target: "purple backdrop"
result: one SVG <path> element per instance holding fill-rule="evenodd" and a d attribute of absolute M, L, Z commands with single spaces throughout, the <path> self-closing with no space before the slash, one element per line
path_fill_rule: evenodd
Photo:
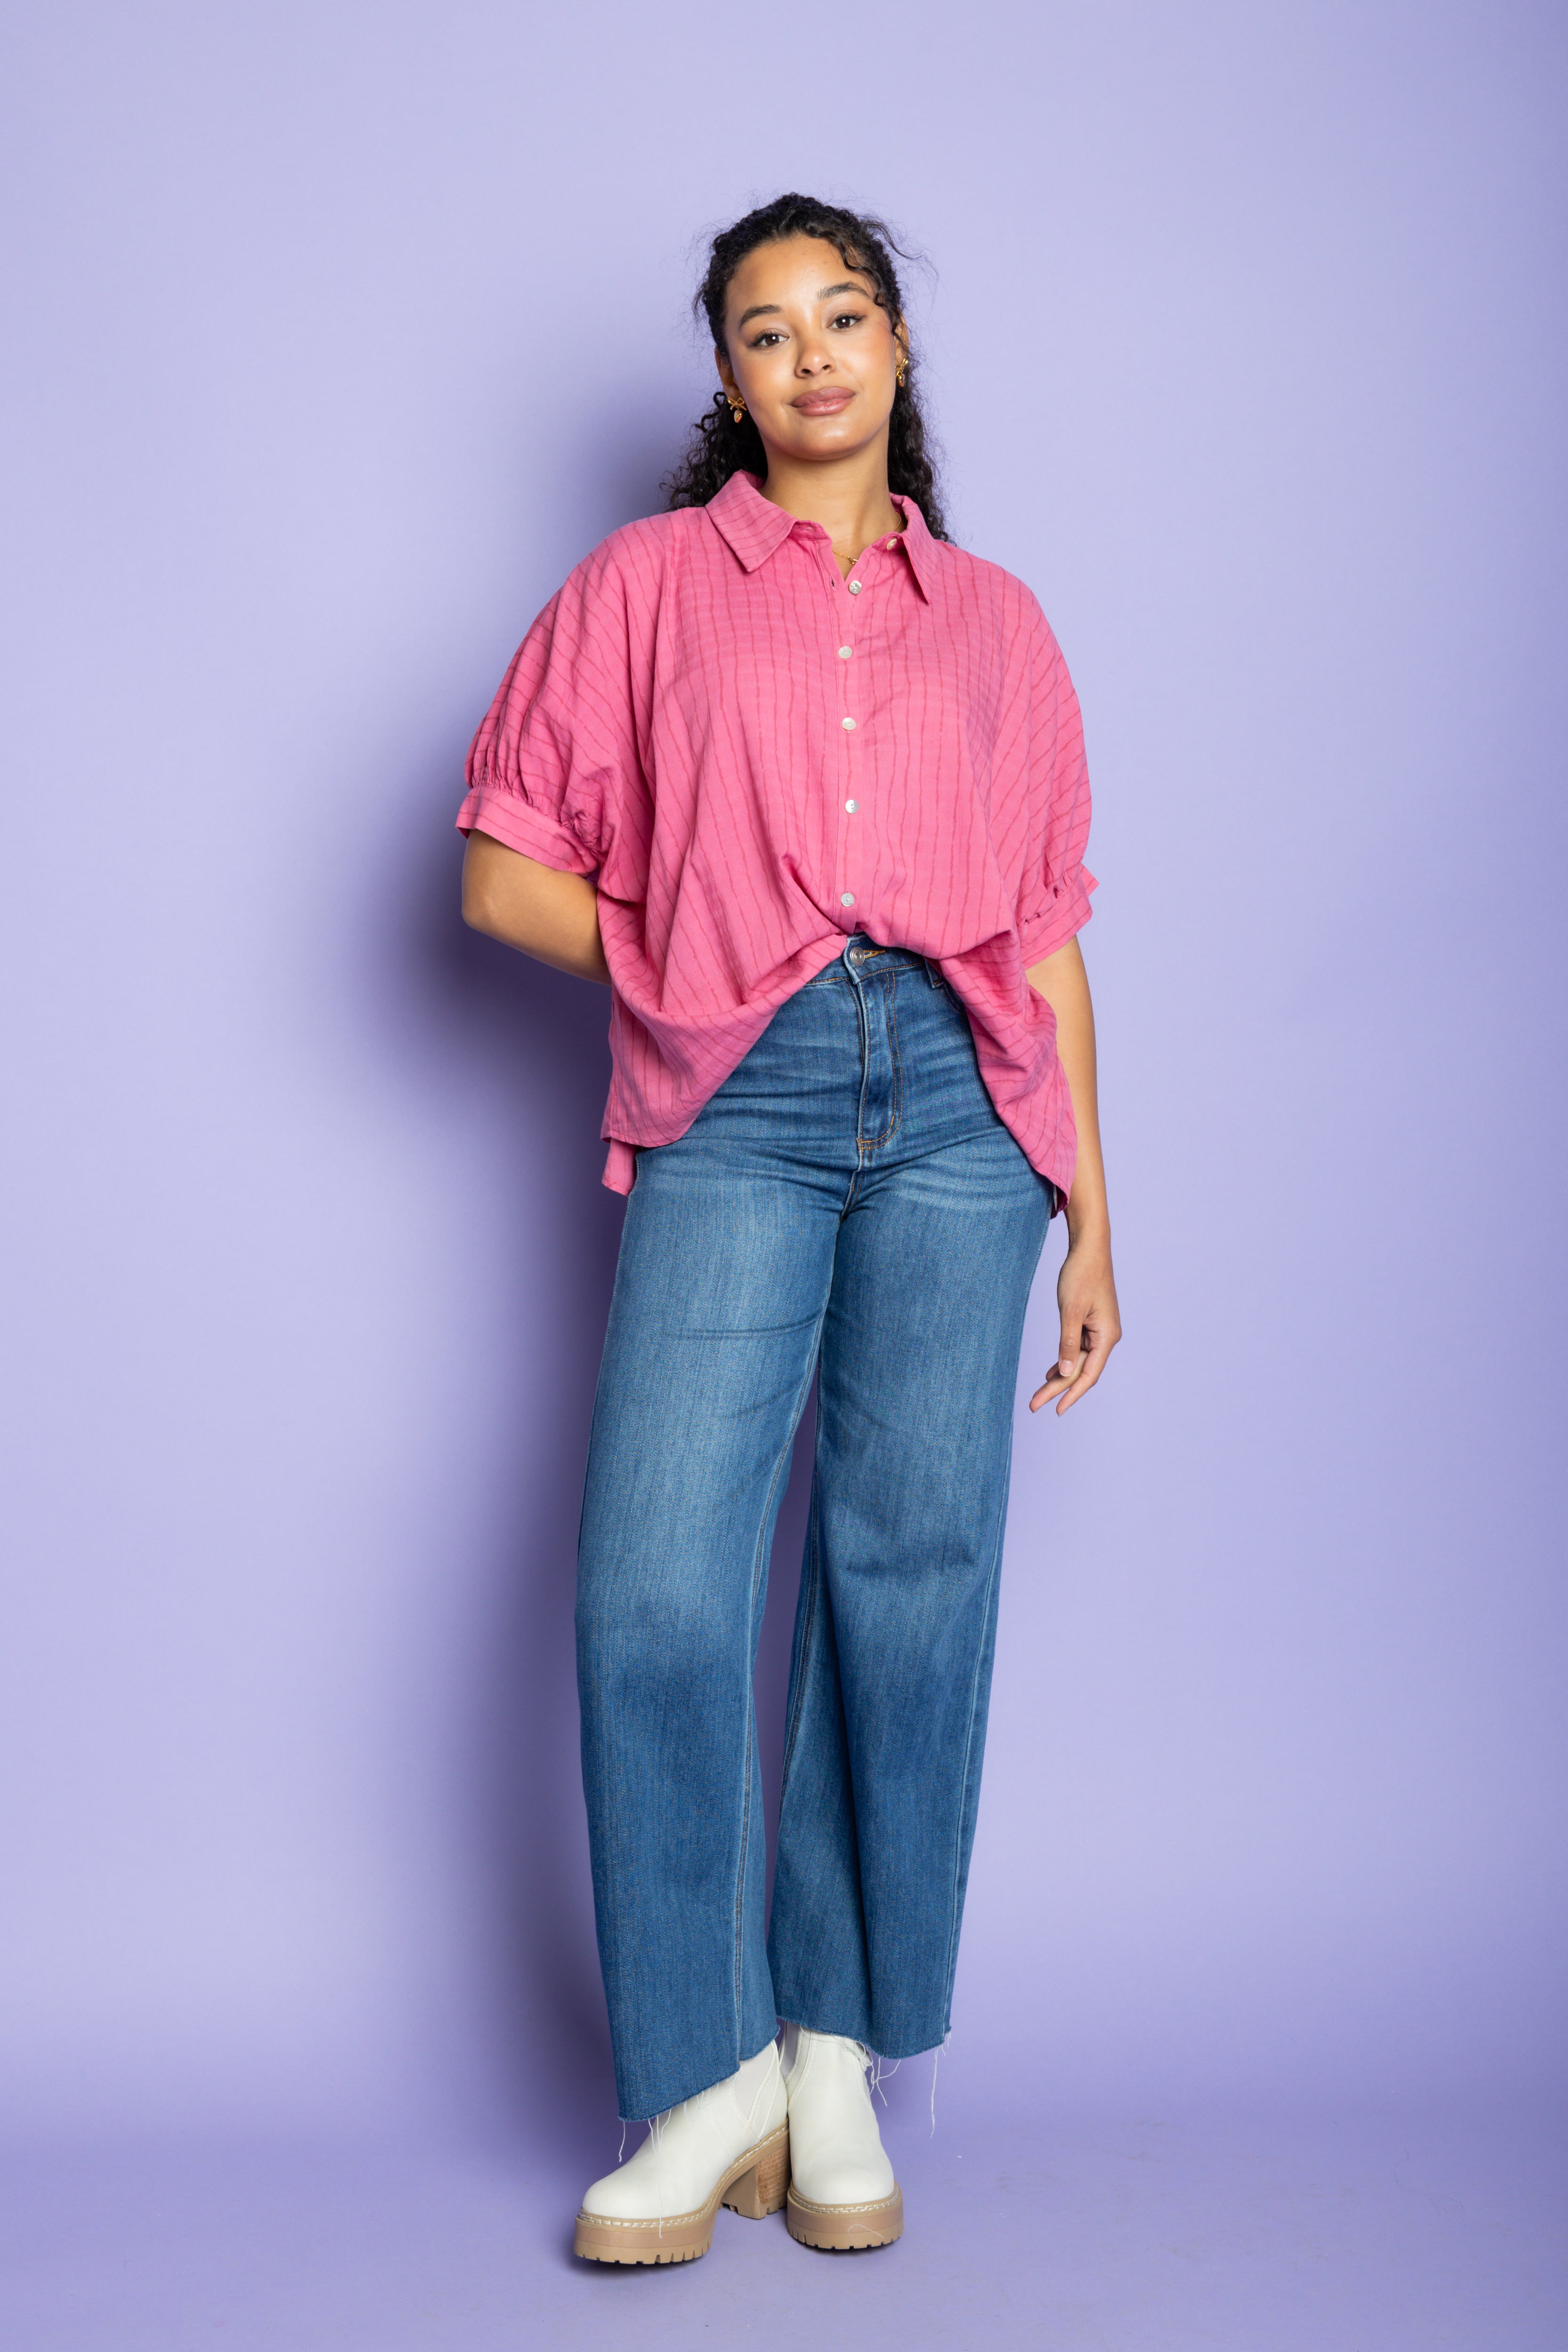
<path fill-rule="evenodd" d="M 1042 1276 L 1022 1399 L 985 1791 L 955 2011 L 942 2074 L 955 2116 L 1505 2101 L 1560 2092 L 1564 2060 L 1561 1499 L 1564 34 L 1560 12 L 1517 2 L 856 10 L 797 24 L 679 3 L 58 6 L 14 26 L 7 654 L 9 1591 L 0 2107 L 15 2137 L 347 2131 L 524 2147 L 552 2173 L 545 2203 L 614 2158 L 577 1772 L 570 1580 L 589 1408 L 621 1205 L 598 1186 L 605 1001 L 460 929 L 452 831 L 461 753 L 508 656 L 564 572 L 658 482 L 710 365 L 683 313 L 703 227 L 783 184 L 881 207 L 933 257 L 914 310 L 960 536 L 1040 595 L 1080 688 L 1097 795 L 1090 929 L 1126 1341 L 1100 1393 L 1063 1424 L 1027 1419 L 1055 1339 Z M 775 1747 L 802 1503 L 785 1513 L 760 1682 Z"/>

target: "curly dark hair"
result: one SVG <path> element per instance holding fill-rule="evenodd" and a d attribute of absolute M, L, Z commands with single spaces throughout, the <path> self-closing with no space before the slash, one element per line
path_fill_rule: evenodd
<path fill-rule="evenodd" d="M 882 221 L 792 191 L 751 212 L 712 238 L 707 270 L 693 300 L 693 312 L 706 319 L 716 346 L 723 348 L 725 304 L 731 278 L 744 257 L 760 246 L 798 236 L 818 238 L 836 246 L 847 266 L 869 278 L 875 301 L 896 325 L 903 314 L 903 299 L 892 256 L 911 258 Z M 736 423 L 721 389 L 695 425 L 683 458 L 662 482 L 669 509 L 706 504 L 735 472 L 743 469 L 765 478 L 768 464 L 760 433 L 749 412 Z M 928 434 L 916 387 L 916 364 L 911 354 L 902 384 L 897 388 L 889 424 L 889 489 L 915 499 L 933 537 L 948 537 Z"/>

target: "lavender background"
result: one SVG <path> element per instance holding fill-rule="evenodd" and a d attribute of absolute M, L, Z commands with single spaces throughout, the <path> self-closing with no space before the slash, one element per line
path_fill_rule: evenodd
<path fill-rule="evenodd" d="M 15 226 L 7 308 L 7 1632 L 0 1653 L 3 2314 L 31 2347 L 226 2340 L 341 2347 L 687 2340 L 1142 2347 L 1559 2347 L 1563 2340 L 1563 142 L 1560 11 L 1391 0 L 1262 8 L 1154 2 L 963 11 L 866 0 L 832 16 L 278 0 L 263 7 L 61 5 L 14 21 L 3 164 Z M 467 739 L 529 619 L 600 536 L 657 502 L 710 362 L 683 316 L 700 231 L 782 184 L 884 209 L 937 265 L 916 285 L 915 322 L 963 541 L 1020 572 L 1040 594 L 1086 707 L 1103 882 L 1086 948 L 1100 1008 L 1106 1128 L 1128 1339 L 1111 1377 L 1064 1425 L 1021 1416 L 986 1785 L 957 1999 L 931 2136 L 929 2064 L 896 2079 L 888 2134 L 910 2198 L 904 2245 L 873 2265 L 812 2262 L 783 2236 L 724 2218 L 712 2257 L 641 2285 L 574 2270 L 562 2249 L 580 2189 L 615 2159 L 575 1755 L 570 1577 L 585 1433 L 620 1205 L 599 1187 L 605 999 L 462 932 L 451 826 Z M 803 1454 L 775 1555 L 763 1720 L 777 1745 Z M 1037 1289 L 1022 1394 L 1054 1340 L 1048 1280 Z"/>

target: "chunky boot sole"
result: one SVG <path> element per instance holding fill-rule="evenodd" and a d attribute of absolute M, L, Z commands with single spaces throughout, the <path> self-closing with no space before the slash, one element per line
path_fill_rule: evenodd
<path fill-rule="evenodd" d="M 901 2191 L 896 2187 L 890 2198 L 868 2203 L 825 2205 L 803 2198 L 792 2182 L 787 2190 L 786 2225 L 792 2237 L 805 2245 L 826 2251 L 862 2251 L 889 2244 L 900 2237 L 904 2227 Z"/>
<path fill-rule="evenodd" d="M 707 2202 L 699 2210 L 661 2220 L 622 2220 L 580 2210 L 574 2229 L 574 2253 L 584 2260 L 626 2264 L 656 2264 L 689 2261 L 704 2255 L 710 2246 L 717 2210 L 721 2204 L 745 2218 L 765 2218 L 784 2206 L 789 2180 L 788 2121 L 743 2156 L 721 2177 Z"/>

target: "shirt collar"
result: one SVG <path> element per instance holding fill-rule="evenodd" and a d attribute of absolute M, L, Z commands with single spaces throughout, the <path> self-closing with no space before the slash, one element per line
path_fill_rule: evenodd
<path fill-rule="evenodd" d="M 738 469 L 707 505 L 706 511 L 747 572 L 754 572 L 775 552 L 795 528 L 795 519 L 762 495 L 758 477 Z M 904 517 L 904 530 L 899 535 L 921 594 L 931 602 L 936 546 L 915 499 L 894 493 L 892 501 Z"/>
<path fill-rule="evenodd" d="M 931 602 L 936 565 L 940 560 L 936 552 L 938 542 L 933 539 L 919 504 L 913 497 L 904 494 L 892 494 L 892 502 L 905 517 L 905 527 L 900 538 L 921 593 L 928 604 Z"/>

